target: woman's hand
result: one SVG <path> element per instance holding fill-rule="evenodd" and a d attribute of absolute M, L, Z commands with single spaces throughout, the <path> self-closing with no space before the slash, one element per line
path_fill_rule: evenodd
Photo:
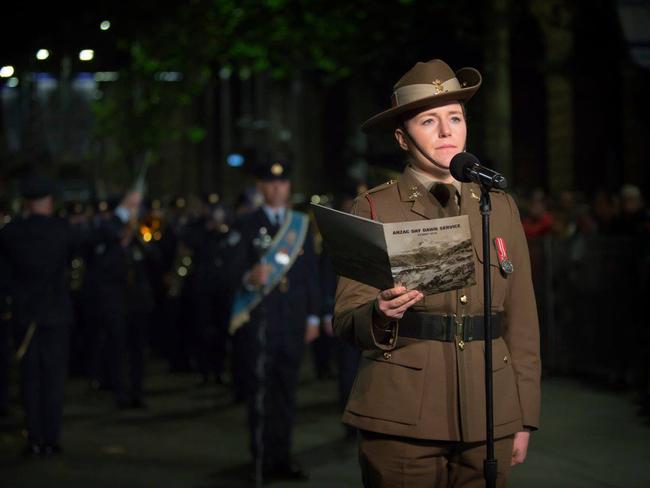
<path fill-rule="evenodd" d="M 525 431 L 515 433 L 514 437 L 512 457 L 511 462 L 511 466 L 523 463 L 526 458 L 530 435 L 531 432 Z"/>
<path fill-rule="evenodd" d="M 379 293 L 377 297 L 377 305 L 376 310 L 381 321 L 388 322 L 394 321 L 402 318 L 406 310 L 423 299 L 424 295 L 419 290 L 413 290 L 409 291 L 403 286 L 400 285 L 393 288 L 384 290 Z"/>

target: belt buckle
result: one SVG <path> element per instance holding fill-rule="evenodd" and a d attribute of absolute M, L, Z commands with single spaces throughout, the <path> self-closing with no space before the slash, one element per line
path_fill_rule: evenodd
<path fill-rule="evenodd" d="M 464 331 L 466 335 L 466 340 L 468 341 L 472 341 L 474 340 L 473 329 L 473 324 L 474 326 L 473 319 L 475 317 L 468 315 L 464 316 L 463 315 L 464 323 Z"/>
<path fill-rule="evenodd" d="M 464 322 L 465 316 L 460 317 L 460 321 L 454 313 L 452 319 L 455 326 L 456 333 L 455 335 L 455 339 L 460 350 L 463 351 L 465 347 L 464 334 Z"/>

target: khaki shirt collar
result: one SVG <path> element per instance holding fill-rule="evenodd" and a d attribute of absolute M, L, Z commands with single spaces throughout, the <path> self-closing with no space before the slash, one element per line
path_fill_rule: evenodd
<path fill-rule="evenodd" d="M 440 182 L 440 181 L 429 174 L 422 171 L 410 164 L 405 168 L 405 173 L 408 173 L 415 179 L 424 187 L 429 191 L 430 191 L 434 184 Z M 452 183 L 460 196 L 462 186 L 460 182 L 454 179 Z"/>

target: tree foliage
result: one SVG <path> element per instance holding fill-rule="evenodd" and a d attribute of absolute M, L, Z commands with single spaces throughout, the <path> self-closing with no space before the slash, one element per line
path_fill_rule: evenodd
<path fill-rule="evenodd" d="M 199 143 L 206 132 L 196 124 L 179 125 L 174 118 L 180 109 L 188 107 L 210 79 L 217 79 L 222 70 L 239 73 L 244 76 L 257 72 L 270 73 L 275 79 L 289 79 L 298 75 L 307 76 L 326 84 L 361 75 L 372 82 L 386 76 L 387 66 L 400 70 L 418 60 L 444 54 L 460 45 L 471 46 L 479 37 L 473 33 L 477 22 L 470 15 L 472 1 L 460 0 L 452 3 L 428 0 L 396 0 L 381 2 L 374 0 L 343 1 L 305 0 L 194 0 L 161 12 L 149 22 L 141 22 L 142 15 L 134 15 L 129 28 L 122 32 L 120 47 L 128 59 L 110 96 L 103 98 L 96 106 L 99 135 L 114 138 L 128 162 L 148 151 L 155 155 L 163 142 L 170 139 Z M 162 72 L 181 72 L 182 80 L 171 84 L 157 80 L 156 75 Z M 151 4 L 146 4 L 147 8 L 158 8 Z"/>

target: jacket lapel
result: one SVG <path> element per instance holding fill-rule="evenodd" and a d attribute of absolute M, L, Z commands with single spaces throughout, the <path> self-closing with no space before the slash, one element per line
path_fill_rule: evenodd
<path fill-rule="evenodd" d="M 428 191 L 408 170 L 405 170 L 398 183 L 398 187 L 400 195 L 400 199 L 409 211 L 427 219 L 441 218 L 442 214 L 441 208 Z"/>

